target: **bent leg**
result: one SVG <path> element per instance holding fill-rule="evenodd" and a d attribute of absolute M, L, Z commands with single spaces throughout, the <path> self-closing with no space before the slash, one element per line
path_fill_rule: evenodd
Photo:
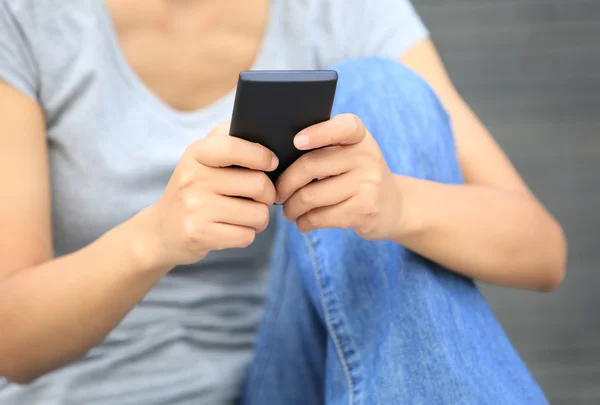
<path fill-rule="evenodd" d="M 278 235 L 272 259 L 273 266 L 270 279 L 263 320 L 259 330 L 254 359 L 247 376 L 241 403 L 245 405 L 300 405 L 307 404 L 316 405 L 324 403 L 325 364 L 327 333 L 321 320 L 323 315 L 318 313 L 305 288 L 301 275 L 304 270 L 299 267 L 300 263 L 293 258 L 288 246 L 297 244 L 297 234 L 289 232 L 290 225 L 286 223 L 279 208 L 277 216 Z"/>
<path fill-rule="evenodd" d="M 308 323 L 305 314 L 294 311 L 294 305 L 282 306 L 279 318 L 295 319 L 293 327 L 285 329 L 273 324 L 267 334 L 278 335 L 281 341 L 298 333 L 304 337 L 295 356 L 283 355 L 287 348 L 270 348 L 283 352 L 260 366 L 271 371 L 293 374 L 299 358 L 305 356 L 310 359 L 323 355 L 323 363 L 315 361 L 313 379 L 300 379 L 297 384 L 290 377 L 283 386 L 266 380 L 250 388 L 253 392 L 285 392 L 296 401 L 270 403 L 309 403 L 301 397 L 310 383 L 323 390 L 324 401 L 329 404 L 385 405 L 395 403 L 426 404 L 520 404 L 546 403 L 545 398 L 514 350 L 473 282 L 433 263 L 392 242 L 368 242 L 351 231 L 332 229 L 317 230 L 307 235 L 301 234 L 293 224 L 283 224 L 279 249 L 285 252 L 286 262 L 275 263 L 292 272 L 310 305 L 312 317 Z M 448 117 L 431 89 L 414 73 L 396 62 L 379 59 L 361 59 L 337 65 L 340 79 L 334 114 L 353 113 L 360 117 L 379 144 L 392 172 L 444 183 L 462 183 Z M 322 373 L 324 386 L 318 380 Z"/>

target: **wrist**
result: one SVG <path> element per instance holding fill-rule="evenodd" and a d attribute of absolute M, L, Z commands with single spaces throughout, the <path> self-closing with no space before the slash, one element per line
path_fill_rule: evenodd
<path fill-rule="evenodd" d="M 422 193 L 418 192 L 424 181 L 419 179 L 401 175 L 395 175 L 394 184 L 400 203 L 400 207 L 392 223 L 394 223 L 392 240 L 400 244 L 406 245 L 408 241 L 421 234 L 426 227 L 426 219 L 425 215 L 427 211 L 425 199 L 421 198 Z"/>
<path fill-rule="evenodd" d="M 118 227 L 113 230 L 118 242 L 122 244 L 136 271 L 143 273 L 156 273 L 165 274 L 172 270 L 175 266 L 166 260 L 162 247 L 156 236 L 157 232 L 152 220 L 151 206 L 139 213 Z"/>

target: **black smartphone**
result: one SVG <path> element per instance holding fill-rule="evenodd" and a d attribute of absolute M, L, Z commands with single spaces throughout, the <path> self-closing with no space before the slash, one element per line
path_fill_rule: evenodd
<path fill-rule="evenodd" d="M 338 80 L 337 72 L 328 70 L 308 70 L 304 71 L 246 71 L 240 72 L 232 117 L 230 135 L 263 145 L 276 154 L 280 161 L 279 167 L 273 172 L 267 173 L 273 182 L 293 163 L 306 152 L 295 148 L 293 141 L 296 134 L 307 127 L 330 119 Z"/>

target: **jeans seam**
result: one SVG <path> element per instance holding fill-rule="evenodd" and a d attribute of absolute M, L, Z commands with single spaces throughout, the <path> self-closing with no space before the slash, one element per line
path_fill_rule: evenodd
<path fill-rule="evenodd" d="M 253 380 L 247 383 L 247 386 L 250 386 L 250 382 L 255 387 L 264 379 L 264 375 L 272 354 L 272 350 L 263 349 L 270 346 L 264 342 L 262 345 L 263 348 L 254 361 L 263 366 L 255 372 Z M 284 299 L 283 294 L 277 294 L 276 299 L 273 300 L 271 310 L 264 314 L 265 320 L 269 320 L 268 325 L 271 325 L 270 332 L 265 334 L 264 336 L 272 336 L 276 324 L 275 320 L 279 317 L 282 306 L 280 302 Z M 281 274 L 282 278 L 281 281 L 282 288 L 278 289 L 278 291 L 286 291 L 285 285 L 287 284 L 287 278 L 285 274 Z M 260 390 L 256 388 L 252 390 L 253 402 Z M 286 266 L 283 266 L 283 273 L 289 271 L 287 264 Z"/>
<path fill-rule="evenodd" d="M 323 281 L 319 267 L 315 248 L 313 243 L 307 234 L 303 234 L 307 242 L 309 251 L 313 265 L 313 270 L 316 277 L 321 303 L 323 307 L 323 311 L 326 325 L 341 361 L 347 381 L 349 389 L 349 405 L 355 405 L 355 385 L 350 366 L 346 353 L 342 345 L 341 340 L 337 333 L 336 329 L 333 323 L 325 295 Z"/>

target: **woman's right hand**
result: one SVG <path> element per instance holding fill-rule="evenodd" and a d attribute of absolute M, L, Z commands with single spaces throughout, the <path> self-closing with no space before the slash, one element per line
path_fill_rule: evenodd
<path fill-rule="evenodd" d="M 177 265 L 190 264 L 200 261 L 211 251 L 232 248 L 243 248 L 252 244 L 257 234 L 265 230 L 269 222 L 269 207 L 274 204 L 276 193 L 274 185 L 264 172 L 273 171 L 278 165 L 277 157 L 263 146 L 228 135 L 229 124 L 220 124 L 205 138 L 190 145 L 183 155 L 159 201 L 140 214 L 144 221 L 146 247 L 144 254 L 150 255 L 151 267 L 172 268 Z"/>

